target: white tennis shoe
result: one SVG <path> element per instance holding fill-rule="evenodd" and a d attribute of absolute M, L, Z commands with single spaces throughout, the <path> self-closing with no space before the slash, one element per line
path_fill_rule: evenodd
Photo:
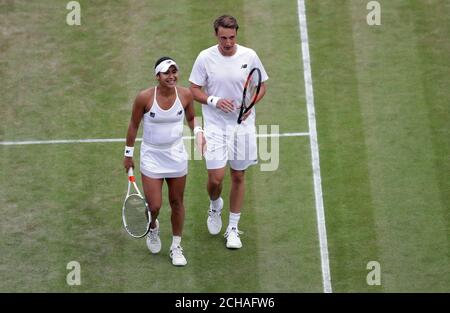
<path fill-rule="evenodd" d="M 187 263 L 187 261 L 183 254 L 183 250 L 181 246 L 172 246 L 170 252 L 170 257 L 172 260 L 172 264 L 175 266 L 185 266 Z"/>
<path fill-rule="evenodd" d="M 159 227 L 159 222 L 156 218 L 155 224 L 156 222 L 156 228 L 154 229 L 150 229 L 146 239 L 147 246 L 151 253 L 156 254 L 160 252 L 161 248 L 161 242 L 159 234 L 160 234 Z"/>
<path fill-rule="evenodd" d="M 218 209 L 214 209 L 211 204 L 208 212 L 207 225 L 208 230 L 210 234 L 215 235 L 219 234 L 222 228 L 221 209 L 222 211 L 223 205 L 223 200 L 224 199 L 220 198 L 220 205 Z"/>
<path fill-rule="evenodd" d="M 224 236 L 226 239 L 226 247 L 230 249 L 238 249 L 242 247 L 242 243 L 239 235 L 241 232 L 239 232 L 237 228 L 233 227 L 228 227 L 226 232 L 225 232 Z"/>

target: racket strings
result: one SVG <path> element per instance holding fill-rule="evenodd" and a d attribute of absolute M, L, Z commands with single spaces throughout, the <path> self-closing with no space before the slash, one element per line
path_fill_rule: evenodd
<path fill-rule="evenodd" d="M 246 90 L 244 102 L 245 106 L 246 106 L 250 105 L 255 95 L 257 88 L 257 83 L 254 78 L 256 76 L 254 75 L 250 76 L 249 76 L 246 82 L 245 86 Z"/>
<path fill-rule="evenodd" d="M 148 223 L 148 210 L 146 205 L 144 199 L 135 194 L 136 195 L 131 195 L 126 199 L 125 204 L 124 216 L 125 218 L 128 230 L 132 234 L 138 236 L 143 234 L 147 231 Z"/>
<path fill-rule="evenodd" d="M 251 79 L 247 87 L 247 90 L 245 102 L 246 106 L 248 106 L 253 102 L 257 99 L 256 98 L 257 94 L 256 95 L 258 84 L 256 80 Z M 253 79 L 253 76 L 252 77 Z"/>
<path fill-rule="evenodd" d="M 259 92 L 261 84 L 261 71 L 257 68 L 253 68 L 250 72 L 244 85 L 242 104 L 240 107 L 240 110 L 237 122 L 237 124 L 241 124 L 243 115 L 247 113 L 253 106 L 256 102 Z"/>

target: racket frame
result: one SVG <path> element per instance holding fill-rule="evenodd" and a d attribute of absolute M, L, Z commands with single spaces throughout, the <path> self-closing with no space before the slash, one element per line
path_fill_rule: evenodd
<path fill-rule="evenodd" d="M 249 73 L 247 77 L 246 81 L 244 85 L 243 94 L 240 111 L 237 122 L 239 124 L 241 124 L 243 115 L 252 109 L 252 108 L 255 104 L 259 94 L 261 86 L 261 72 L 259 68 L 255 67 Z M 256 91 L 253 97 L 249 106 L 245 106 L 245 102 L 247 91 L 248 85 L 251 79 L 254 74 L 254 72 L 257 72 L 258 78 L 258 83 Z"/>
<path fill-rule="evenodd" d="M 141 238 L 147 235 L 150 229 L 151 217 L 147 202 L 146 202 L 141 193 L 136 183 L 135 178 L 132 167 L 130 167 L 128 171 L 128 187 L 127 194 L 123 203 L 122 212 L 122 217 L 123 225 L 128 234 L 134 238 Z M 141 198 L 144 202 L 146 207 L 147 219 L 147 227 L 145 232 L 141 235 L 136 235 L 131 232 L 128 227 L 128 225 L 125 216 L 125 204 L 128 198 L 133 195 L 136 195 Z M 135 193 L 130 193 L 132 185 L 135 190 Z"/>

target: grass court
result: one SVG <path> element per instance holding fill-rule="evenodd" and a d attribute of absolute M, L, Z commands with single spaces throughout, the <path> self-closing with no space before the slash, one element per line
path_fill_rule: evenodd
<path fill-rule="evenodd" d="M 238 43 L 255 49 L 269 74 L 265 99 L 257 105 L 257 124 L 279 126 L 280 133 L 309 133 L 297 1 L 247 0 L 215 1 L 213 6 L 199 0 L 181 0 L 168 6 L 166 1 L 81 1 L 81 26 L 68 26 L 66 1 L 42 0 L 37 2 L 0 0 L 0 113 L 3 121 L 0 130 L 1 171 L 0 192 L 0 292 L 324 292 L 309 136 L 279 137 L 279 165 L 276 171 L 260 171 L 264 160 L 247 171 L 247 192 L 240 225 L 243 248 L 237 251 L 226 250 L 223 236 L 210 236 L 205 225 L 209 202 L 205 186 L 207 174 L 203 160 L 190 160 L 185 196 L 186 216 L 182 243 L 188 264 L 185 268 L 173 268 L 168 257 L 171 233 L 166 186 L 160 219 L 163 249 L 159 255 L 151 255 L 143 241 L 130 238 L 121 225 L 121 207 L 128 183 L 122 165 L 124 140 L 112 142 L 12 145 L 5 142 L 76 139 L 125 138 L 132 102 L 138 91 L 154 84 L 153 64 L 162 55 L 172 56 L 180 66 L 179 86 L 186 86 L 194 60 L 200 51 L 216 43 L 211 23 L 224 12 L 235 16 L 239 22 Z M 450 150 L 449 104 L 450 68 L 450 2 L 438 0 L 381 0 L 381 26 L 368 26 L 366 0 L 306 1 L 306 9 L 330 269 L 333 292 L 449 292 Z M 81 264 L 81 286 L 68 286 L 66 264 L 74 260 Z M 381 285 L 367 285 L 368 263 L 376 260 L 381 266 Z M 224 225 L 228 220 L 229 172 L 224 183 Z M 200 104 L 196 104 L 196 114 L 201 116 Z"/>

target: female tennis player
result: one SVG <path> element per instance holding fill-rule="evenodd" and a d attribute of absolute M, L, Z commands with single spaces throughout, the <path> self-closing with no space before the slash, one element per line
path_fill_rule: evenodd
<path fill-rule="evenodd" d="M 130 167 L 134 167 L 133 157 L 134 145 L 140 123 L 143 119 L 143 138 L 140 154 L 140 169 L 145 197 L 151 212 L 151 219 L 150 230 L 146 239 L 148 248 L 154 255 L 161 250 L 161 243 L 158 216 L 162 201 L 162 188 L 164 180 L 167 181 L 169 198 L 171 209 L 171 219 L 173 238 L 170 250 L 170 257 L 174 266 L 183 266 L 187 264 L 181 245 L 181 239 L 185 214 L 183 200 L 187 171 L 187 154 L 183 143 L 182 134 L 184 117 L 195 134 L 197 145 L 203 153 L 204 140 L 202 127 L 193 125 L 195 115 L 193 103 L 193 97 L 189 89 L 176 86 L 179 68 L 175 61 L 168 57 L 162 57 L 155 63 L 155 74 L 159 85 L 143 90 L 137 95 L 133 107 L 127 135 L 124 157 L 124 166 L 127 172 Z"/>

